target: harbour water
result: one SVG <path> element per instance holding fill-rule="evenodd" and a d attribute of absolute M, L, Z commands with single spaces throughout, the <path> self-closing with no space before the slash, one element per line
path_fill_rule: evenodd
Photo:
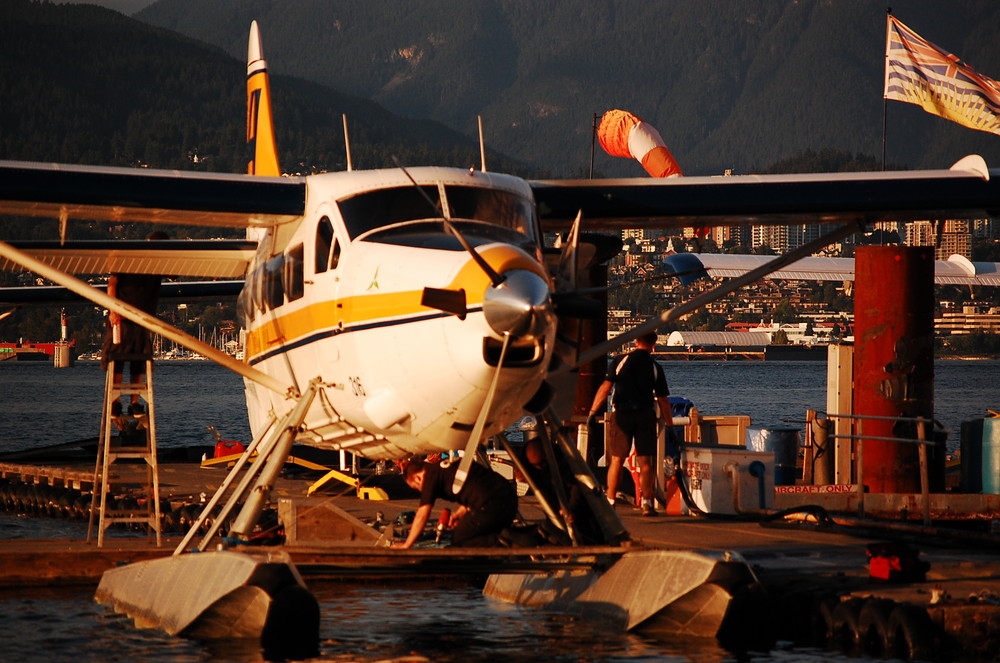
<path fill-rule="evenodd" d="M 672 394 L 689 398 L 704 415 L 751 415 L 753 426 L 767 427 L 801 425 L 807 409 L 825 410 L 826 362 L 781 362 L 735 361 L 730 362 L 672 361 L 664 363 Z M 49 445 L 98 436 L 105 375 L 97 362 L 80 362 L 72 368 L 56 369 L 43 362 L 0 362 L 0 452 Z M 166 361 L 156 363 L 154 382 L 156 396 L 158 443 L 165 448 L 215 444 L 207 427 L 216 425 L 223 438 L 247 442 L 250 436 L 241 377 L 206 361 Z M 957 450 L 961 422 L 987 416 L 987 409 L 1000 410 L 1000 360 L 938 360 L 935 365 L 935 417 L 949 430 L 948 447 Z"/>
<path fill-rule="evenodd" d="M 814 650 L 779 649 L 765 654 L 736 656 L 707 640 L 660 642 L 639 635 L 605 631 L 588 621 L 545 613 L 485 598 L 477 588 L 469 586 L 383 585 L 360 587 L 328 583 L 310 585 L 322 608 L 319 651 L 312 661 L 373 663 L 390 661 L 456 663 L 507 661 L 521 663 L 566 663 L 586 661 L 653 663 L 756 661 L 763 663 L 783 661 L 822 662 L 832 655 Z M 61 660 L 95 663 L 110 661 L 142 661 L 146 663 L 181 663 L 211 661 L 246 663 L 263 660 L 264 654 L 254 642 L 205 643 L 170 637 L 157 630 L 137 630 L 126 617 L 115 614 L 92 600 L 92 588 L 61 590 L 28 590 L 0 593 L 0 627 L 9 635 L 0 659 L 8 663 L 49 663 Z"/>
<path fill-rule="evenodd" d="M 464 585 L 318 583 L 311 586 L 322 607 L 321 640 L 316 661 L 425 660 L 439 662 L 512 660 L 517 661 L 698 662 L 861 661 L 837 654 L 782 645 L 767 653 L 733 654 L 705 640 L 659 642 L 639 635 L 608 632 L 588 622 L 501 603 L 483 597 L 477 588 Z M 93 587 L 36 589 L 0 592 L 0 629 L 9 634 L 0 661 L 48 661 L 71 658 L 82 663 L 113 660 L 165 663 L 196 661 L 259 661 L 265 655 L 253 644 L 228 643 L 219 646 L 168 637 L 157 631 L 135 629 L 128 620 L 92 602 Z M 805 410 L 825 408 L 825 364 L 818 362 L 670 362 L 665 365 L 673 394 L 689 397 L 704 414 L 749 414 L 759 426 L 796 425 L 804 419 Z M 104 375 L 97 363 L 81 363 L 70 369 L 55 369 L 46 364 L 0 364 L 0 452 L 97 436 Z M 249 435 L 241 379 L 207 362 L 158 363 L 155 376 L 159 437 L 163 446 L 212 445 L 208 426 L 216 426 L 226 439 L 247 440 Z M 1000 361 L 938 361 L 936 367 L 936 417 L 952 431 L 948 447 L 958 447 L 958 424 L 1000 407 Z M 3 539 L 83 536 L 85 524 L 0 514 L 0 546 Z"/>

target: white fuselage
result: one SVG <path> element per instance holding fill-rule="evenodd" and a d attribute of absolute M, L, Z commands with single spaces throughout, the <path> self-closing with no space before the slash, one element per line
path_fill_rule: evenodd
<path fill-rule="evenodd" d="M 500 275 L 516 270 L 533 273 L 548 285 L 529 186 L 519 178 L 444 168 L 418 168 L 408 172 L 423 190 L 422 194 L 401 169 L 316 175 L 308 179 L 305 216 L 293 227 L 280 227 L 263 236 L 239 306 L 247 334 L 245 357 L 250 364 L 300 390 L 317 377 L 325 384 L 309 411 L 301 440 L 325 448 L 342 449 L 371 458 L 392 458 L 464 448 L 494 376 L 503 336 L 483 313 L 484 294 L 491 286 L 490 277 L 445 227 L 441 216 L 448 217 L 484 260 Z M 513 422 L 541 385 L 551 360 L 555 331 L 554 316 L 543 316 L 529 331 L 512 334 L 485 432 L 488 436 Z M 271 412 L 282 414 L 290 407 L 287 397 L 247 382 L 247 402 L 253 436 L 262 434 Z M 464 299 L 464 315 L 423 303 L 426 287 Z"/>

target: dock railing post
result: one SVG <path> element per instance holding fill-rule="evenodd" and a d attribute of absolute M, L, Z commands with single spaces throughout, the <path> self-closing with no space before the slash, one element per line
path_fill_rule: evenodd
<path fill-rule="evenodd" d="M 922 504 L 923 518 L 923 522 L 925 526 L 930 526 L 931 522 L 930 513 L 930 497 L 929 476 L 926 427 L 927 420 L 921 417 L 917 421 L 917 428 L 919 444 L 918 449 Z"/>
<path fill-rule="evenodd" d="M 809 410 L 807 413 L 814 451 L 812 468 L 813 483 L 819 485 L 827 485 L 835 483 L 834 474 L 834 446 L 830 434 L 830 427 L 833 422 L 829 417 L 818 417 L 815 411 Z M 813 415 L 809 420 L 809 412 Z"/>
<path fill-rule="evenodd" d="M 806 410 L 806 418 L 805 439 L 802 448 L 802 470 L 801 477 L 803 485 L 814 485 L 814 467 L 813 469 L 815 454 L 814 455 L 815 445 L 813 437 L 812 423 L 816 414 L 815 410 Z"/>
<path fill-rule="evenodd" d="M 858 497 L 858 517 L 863 519 L 865 514 L 864 505 L 865 488 L 864 484 L 863 467 L 863 449 L 864 441 L 862 437 L 863 431 L 863 420 L 852 417 L 851 422 L 852 435 L 855 446 L 855 473 Z"/>

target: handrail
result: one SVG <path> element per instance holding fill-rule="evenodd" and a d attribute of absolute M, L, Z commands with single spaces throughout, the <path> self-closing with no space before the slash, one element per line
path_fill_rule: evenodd
<path fill-rule="evenodd" d="M 930 497 L 927 446 L 935 443 L 933 439 L 928 440 L 926 427 L 929 422 L 933 427 L 934 419 L 925 417 L 914 417 L 826 413 L 826 417 L 832 419 L 845 419 L 851 421 L 851 431 L 855 433 L 855 422 L 861 424 L 865 420 L 895 421 L 912 422 L 917 424 L 917 438 L 887 437 L 866 435 L 842 434 L 835 433 L 827 437 L 857 440 L 855 469 L 858 498 L 858 516 L 864 518 L 863 450 L 865 440 L 873 440 L 919 444 L 918 448 L 923 518 L 924 525 L 930 525 Z"/>

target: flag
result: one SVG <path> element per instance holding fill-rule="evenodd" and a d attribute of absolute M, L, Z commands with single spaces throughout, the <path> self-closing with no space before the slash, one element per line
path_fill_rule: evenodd
<path fill-rule="evenodd" d="M 926 111 L 971 128 L 1000 135 L 1000 83 L 978 73 L 956 56 L 923 39 L 891 15 L 888 18 L 887 32 L 884 98 L 919 105 Z"/>

